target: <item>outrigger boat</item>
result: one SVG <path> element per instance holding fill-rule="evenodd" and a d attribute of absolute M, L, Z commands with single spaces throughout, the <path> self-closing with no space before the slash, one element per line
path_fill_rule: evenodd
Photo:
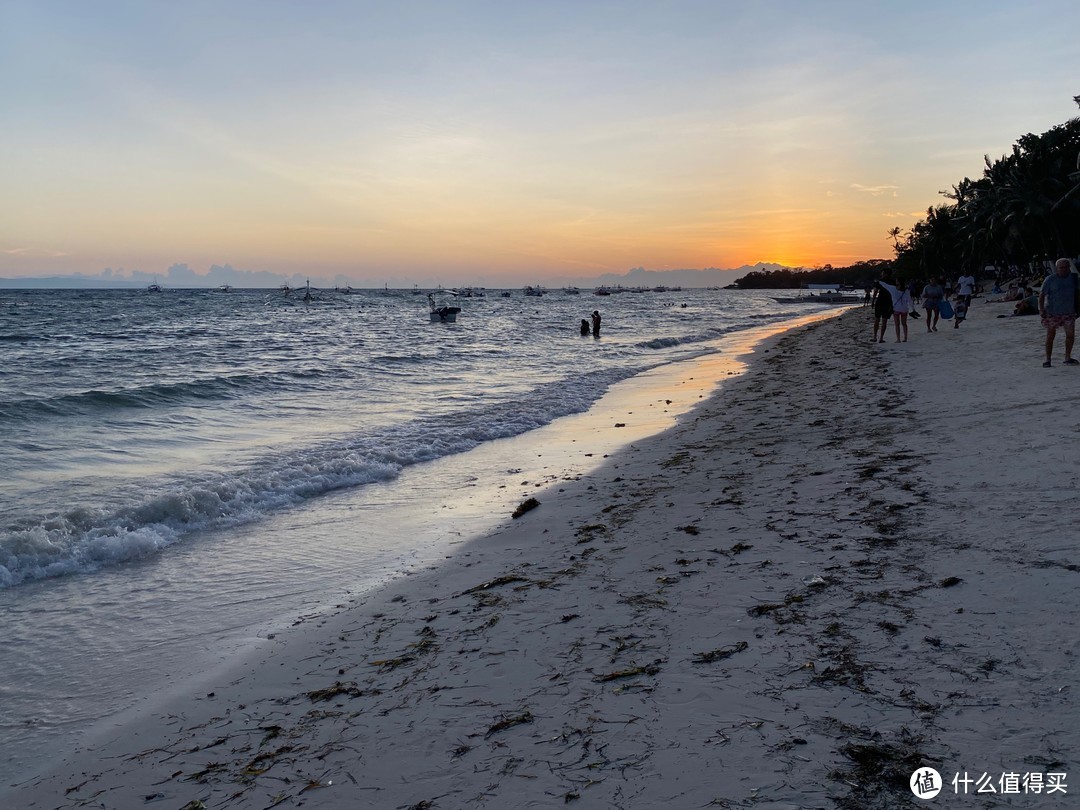
<path fill-rule="evenodd" d="M 461 312 L 461 308 L 456 306 L 450 305 L 436 299 L 433 294 L 429 293 L 428 298 L 430 310 L 430 321 L 435 322 L 452 323 L 456 322 L 457 315 Z"/>
<path fill-rule="evenodd" d="M 840 304 L 859 303 L 863 301 L 863 296 L 850 292 L 850 288 L 846 288 L 842 285 L 834 284 L 807 284 L 798 296 L 788 297 L 772 297 L 775 302 L 786 304 Z"/>

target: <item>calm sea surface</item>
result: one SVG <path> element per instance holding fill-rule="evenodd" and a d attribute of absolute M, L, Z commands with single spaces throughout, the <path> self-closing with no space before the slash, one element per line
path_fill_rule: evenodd
<path fill-rule="evenodd" d="M 321 292 L 309 303 L 266 290 L 64 291 L 0 291 L 0 471 L 0 673 L 0 782 L 9 784 L 85 728 L 178 678 L 220 662 L 281 620 L 321 607 L 427 551 L 417 546 L 431 522 L 422 505 L 476 480 L 458 481 L 448 459 L 588 409 L 610 386 L 647 370 L 717 352 L 732 333 L 801 315 L 757 292 L 698 290 L 591 295 L 499 296 L 460 298 L 458 323 L 430 323 L 426 298 L 406 291 Z M 578 324 L 596 308 L 604 315 L 601 338 L 580 337 Z"/>

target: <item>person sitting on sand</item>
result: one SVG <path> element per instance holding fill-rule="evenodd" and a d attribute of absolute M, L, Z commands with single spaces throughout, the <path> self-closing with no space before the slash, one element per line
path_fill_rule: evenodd
<path fill-rule="evenodd" d="M 1017 301 L 1025 296 L 1025 288 L 1015 280 L 1009 282 L 1008 288 L 1004 295 L 1000 297 L 991 299 L 986 299 L 986 303 L 996 303 Z M 993 291 L 1000 293 L 1001 290 L 999 286 Z"/>
<path fill-rule="evenodd" d="M 1021 299 L 1016 303 L 1013 313 L 1014 316 L 1027 315 L 1035 315 L 1039 313 L 1039 305 L 1038 301 L 1039 297 L 1030 286 L 1025 289 L 1025 297 Z"/>

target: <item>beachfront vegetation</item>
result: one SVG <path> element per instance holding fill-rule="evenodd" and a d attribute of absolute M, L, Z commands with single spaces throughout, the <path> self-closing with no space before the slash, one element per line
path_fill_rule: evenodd
<path fill-rule="evenodd" d="M 881 276 L 882 267 L 891 264 L 887 259 L 873 259 L 853 264 L 847 267 L 834 267 L 828 264 L 811 270 L 787 268 L 754 271 L 738 279 L 735 283 L 739 289 L 797 289 L 809 284 L 823 284 L 852 285 L 860 288 L 871 284 Z"/>
<path fill-rule="evenodd" d="M 926 278 L 937 274 L 954 275 L 965 269 L 979 275 L 985 267 L 1017 268 L 1022 274 L 1059 256 L 1080 256 L 1080 118 L 1074 118 L 1040 135 L 1025 134 L 1015 142 L 1010 153 L 994 161 L 986 154 L 982 176 L 976 180 L 966 177 L 941 194 L 952 202 L 927 208 L 926 216 L 905 232 L 897 226 L 885 232 L 893 243 L 894 261 L 870 260 L 839 268 L 828 265 L 813 270 L 789 269 L 753 272 L 735 282 L 739 288 L 797 288 L 809 283 L 841 283 L 862 287 L 880 276 L 882 265 L 891 265 L 896 273 L 905 278 Z M 1080 95 L 1073 99 L 1080 106 Z"/>
<path fill-rule="evenodd" d="M 975 180 L 966 177 L 941 194 L 953 202 L 928 208 L 925 218 L 917 222 L 907 234 L 888 233 L 895 240 L 896 266 L 901 275 L 914 276 L 961 269 L 980 270 L 987 266 L 1028 268 L 1028 263 L 1080 254 L 1080 118 L 1074 118 L 1040 135 L 1025 134 L 1014 143 L 1011 153 L 993 161 L 986 155 L 982 177 Z M 1080 95 L 1073 99 L 1080 105 Z"/>

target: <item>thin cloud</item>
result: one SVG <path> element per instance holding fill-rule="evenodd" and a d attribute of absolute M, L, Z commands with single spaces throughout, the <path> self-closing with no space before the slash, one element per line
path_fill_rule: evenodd
<path fill-rule="evenodd" d="M 858 191 L 868 193 L 874 196 L 883 196 L 891 192 L 891 196 L 896 197 L 900 186 L 891 185 L 865 186 L 855 183 L 850 187 Z"/>
<path fill-rule="evenodd" d="M 54 258 L 67 256 L 71 254 L 65 252 L 45 250 L 32 248 L 15 248 L 0 250 L 0 252 L 9 255 L 32 258 Z"/>

